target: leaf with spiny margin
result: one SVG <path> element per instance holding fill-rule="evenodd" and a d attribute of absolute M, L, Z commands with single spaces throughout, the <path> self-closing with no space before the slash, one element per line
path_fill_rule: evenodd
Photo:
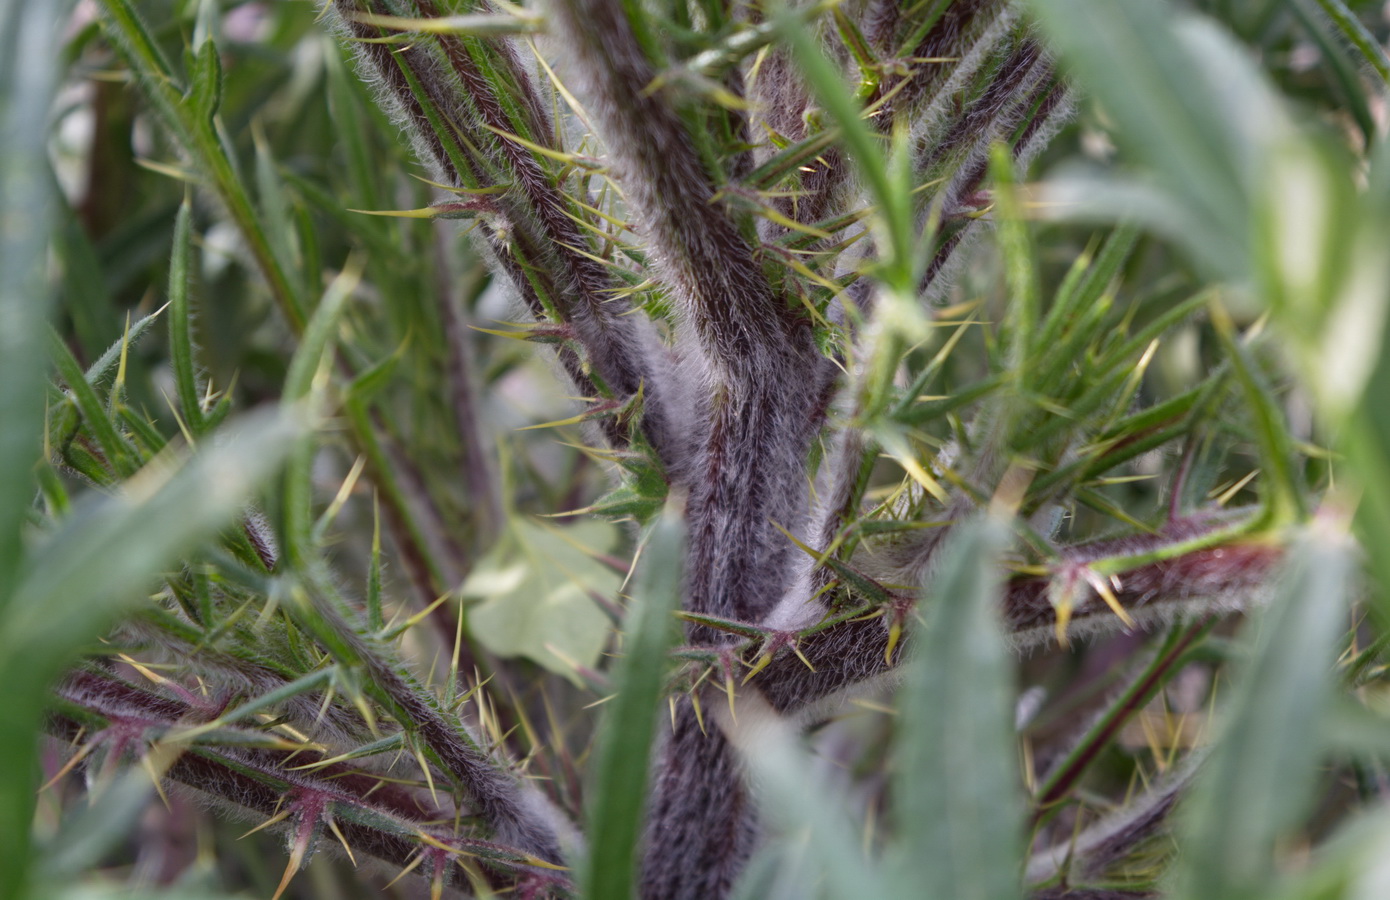
<path fill-rule="evenodd" d="M 640 523 L 648 522 L 661 511 L 663 498 L 646 496 L 632 485 L 624 484 L 607 493 L 588 506 L 567 512 L 566 516 L 583 514 L 600 516 L 611 521 L 619 521 L 632 519 Z"/>
<path fill-rule="evenodd" d="M 157 310 L 128 325 L 124 334 L 108 347 L 87 369 L 85 375 L 87 381 L 94 385 L 105 379 L 111 369 L 120 359 L 123 353 L 128 352 L 158 318 L 161 311 Z"/>
<path fill-rule="evenodd" d="M 679 611 L 676 616 L 683 621 L 704 626 L 719 631 L 759 640 L 766 638 L 769 631 L 763 627 L 720 617 L 687 611 Z"/>
<path fill-rule="evenodd" d="M 62 339 L 56 332 L 49 331 L 50 354 L 63 381 L 67 383 L 72 400 L 110 468 L 119 476 L 131 475 L 135 467 L 136 452 L 109 415 L 105 404 Z"/>
<path fill-rule="evenodd" d="M 813 93 L 835 123 L 859 173 L 864 179 L 875 202 L 877 223 L 884 239 L 880 245 L 881 262 L 877 274 L 894 296 L 908 296 L 914 289 L 915 245 L 911 184 L 904 191 L 899 174 L 886 158 L 877 136 L 864 120 L 864 110 L 842 80 L 838 68 L 829 61 L 804 24 L 783 7 L 774 12 L 776 24 Z M 905 158 L 900 152 L 896 157 L 900 161 Z"/>
<path fill-rule="evenodd" d="M 808 138 L 786 147 L 759 166 L 743 179 L 743 185 L 758 190 L 770 190 L 784 178 L 794 173 L 832 146 L 839 135 L 839 129 L 830 128 L 820 131 Z"/>
<path fill-rule="evenodd" d="M 774 523 L 775 527 L 800 550 L 811 558 L 816 564 L 828 567 L 846 587 L 873 605 L 887 605 L 894 599 L 888 589 L 871 577 L 861 572 L 851 565 L 823 551 L 818 551 L 803 542 L 788 530 Z"/>

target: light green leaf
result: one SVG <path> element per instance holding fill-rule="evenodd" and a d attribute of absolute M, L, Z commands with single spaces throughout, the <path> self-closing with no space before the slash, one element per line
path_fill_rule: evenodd
<path fill-rule="evenodd" d="M 42 418 L 45 348 L 44 325 L 53 292 L 45 272 L 50 220 L 53 212 L 52 182 L 46 159 L 49 106 L 54 86 L 54 42 L 65 3 L 0 2 L 0 322 L 0 406 L 5 424 L 0 430 L 0 609 L 17 565 L 20 527 L 33 494 L 32 466 L 39 454 L 39 435 Z"/>
<path fill-rule="evenodd" d="M 46 356 L 45 323 L 53 293 L 45 274 L 53 206 L 52 181 L 47 159 L 48 119 L 56 80 L 58 24 L 68 9 L 68 3 L 0 0 L 0 322 L 0 419 L 0 620 L 18 603 L 13 593 L 23 552 L 22 532 L 34 495 L 33 465 L 40 455 Z M 22 891 L 29 860 L 28 845 L 34 788 L 29 780 L 40 687 L 6 683 L 6 701 L 0 705 L 0 834 L 5 838 L 0 857 L 0 897 L 10 898 Z"/>
<path fill-rule="evenodd" d="M 1184 216 L 1191 216 L 1201 229 L 1177 235 L 1193 253 L 1222 274 L 1243 275 L 1248 261 L 1247 242 L 1251 187 L 1261 180 L 1261 155 L 1270 143 L 1294 135 L 1287 117 L 1267 83 L 1243 51 L 1207 20 L 1180 16 L 1169 4 L 1155 0 L 1032 0 L 1042 26 L 1084 84 L 1101 101 L 1118 126 L 1118 136 L 1137 158 L 1150 164 Z"/>
<path fill-rule="evenodd" d="M 65 821 L 62 830 L 48 843 L 41 868 L 55 882 L 65 874 L 86 871 L 100 864 L 104 856 L 129 836 L 136 819 L 147 807 L 156 789 L 148 770 L 137 765 L 124 771 L 98 795 L 93 797 L 88 807 Z"/>
<path fill-rule="evenodd" d="M 617 531 L 614 525 L 595 520 L 561 528 L 517 517 L 509 523 L 507 534 L 466 580 L 460 591 L 465 598 L 484 601 L 468 610 L 470 627 L 486 648 L 501 656 L 525 656 L 556 672 L 574 677 L 574 666 L 595 667 L 611 627 L 609 618 L 590 597 L 591 593 L 614 598 L 622 582 L 621 574 L 591 555 L 609 551 L 617 542 Z"/>
<path fill-rule="evenodd" d="M 1285 879 L 1279 891 L 1270 893 L 1270 900 L 1379 900 L 1390 895 L 1390 811 L 1383 807 L 1353 819 L 1342 827 L 1322 846 L 1315 851 L 1309 865 Z"/>

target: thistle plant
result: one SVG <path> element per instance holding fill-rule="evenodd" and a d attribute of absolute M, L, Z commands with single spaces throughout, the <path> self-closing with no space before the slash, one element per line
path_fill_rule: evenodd
<path fill-rule="evenodd" d="M 17 698 L 2 716 L 0 896 L 209 896 L 246 887 L 267 896 L 450 895 L 545 897 L 1313 898 L 1375 896 L 1386 840 L 1383 603 L 1357 552 L 1390 538 L 1390 420 L 1364 399 L 1390 383 L 1382 348 L 1390 286 L 1385 24 L 1344 0 L 1197 4 L 1202 14 L 1142 0 L 744 2 L 345 0 L 308 4 L 101 0 L 77 7 L 5 3 L 3 176 L 4 437 L 0 449 L 0 665 Z M 42 235 L 8 227 L 30 208 L 50 217 L 61 304 L 46 324 Z M 189 820 L 219 852 L 191 854 L 175 838 Z M 57 137 L 33 126 L 64 84 Z M 284 848 L 269 869 L 247 847 Z"/>

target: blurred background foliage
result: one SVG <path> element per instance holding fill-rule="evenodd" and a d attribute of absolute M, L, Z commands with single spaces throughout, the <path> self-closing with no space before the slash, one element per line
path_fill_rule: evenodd
<path fill-rule="evenodd" d="M 548 358 L 503 333 L 518 313 L 467 237 L 468 223 L 362 212 L 422 210 L 439 194 L 309 1 L 141 0 L 152 43 L 198 101 L 177 128 L 101 27 L 95 5 L 5 2 L 5 293 L 6 329 L 5 497 L 19 497 L 27 550 L 7 545 L 1 674 L 17 687 L 4 717 L 2 895 L 21 890 L 29 817 L 38 845 L 34 897 L 160 896 L 376 896 L 395 875 L 321 853 L 285 888 L 283 841 L 204 810 L 182 793 L 155 798 L 143 769 L 118 767 L 126 752 L 96 751 L 83 779 L 67 773 L 60 740 L 26 751 L 40 725 L 47 682 L 79 651 L 156 684 L 163 668 L 234 631 L 233 651 L 287 681 L 327 670 L 344 706 L 379 700 L 340 661 L 325 663 L 301 618 L 267 631 L 300 589 L 270 571 L 282 555 L 322 563 L 311 591 L 365 602 L 379 629 L 403 623 L 402 656 L 451 703 L 466 702 L 490 739 L 508 748 L 577 820 L 594 704 L 610 692 L 603 658 L 632 551 L 632 534 L 602 519 L 543 518 L 587 506 L 608 489 L 607 462 L 574 422 L 574 408 Z M 1381 569 L 1390 535 L 1390 365 L 1382 351 L 1390 213 L 1385 57 L 1390 7 L 1379 0 L 1223 0 L 1157 5 L 1040 0 L 1031 6 L 1086 90 L 1078 114 L 1035 165 L 1024 189 L 1029 261 L 1049 297 L 1110 232 L 1094 224 L 1123 209 L 1146 227 L 1116 273 L 1108 320 L 1136 332 L 1191 299 L 1219 295 L 1222 316 L 1178 320 L 1134 379 L 1139 407 L 1202 401 L 1201 428 L 1185 419 L 1186 503 L 1256 501 L 1300 523 L 1340 479 L 1359 487 L 1334 496 L 1329 521 L 1357 504 L 1366 560 Z M 1093 721 L 1120 709 L 1066 810 L 1035 811 L 1051 836 L 1083 829 L 1156 785 L 1140 817 L 1172 803 L 1164 785 L 1185 783 L 1231 659 L 1246 665 L 1229 702 L 1236 739 L 1219 744 L 1183 820 L 1194 848 L 1168 877 L 1173 841 L 1159 828 L 1108 857 L 1100 848 L 1083 880 L 1134 897 L 1163 886 L 1185 897 L 1374 898 L 1390 893 L 1385 671 L 1381 588 L 1361 586 L 1355 554 L 1326 526 L 1295 543 L 1297 562 L 1256 641 L 1224 622 L 1199 636 L 1124 634 L 1032 653 L 1020 666 L 1018 715 L 1026 787 Z M 817 764 L 792 745 L 768 750 L 774 769 L 836 779 L 856 813 L 873 824 L 887 792 L 883 753 L 895 720 L 878 697 L 856 706 L 816 738 Z M 818 806 L 825 830 L 759 861 L 746 896 L 809 896 L 826 885 L 878 883 L 855 849 L 874 832 Z M 1062 534 L 1071 542 L 1162 519 L 1176 455 L 1136 454 L 1123 470 L 1085 485 Z M 1009 260 L 992 239 L 977 245 L 943 305 L 977 304 L 979 322 L 1008 319 Z M 996 329 L 970 328 L 947 357 L 931 392 L 950 399 L 990 378 Z M 1060 898 L 1069 867 L 1036 837 L 1026 879 Z M 142 658 L 170 603 L 200 625 Z M 965 427 L 954 414 L 923 424 L 923 444 L 945 445 Z M 1164 665 L 1136 694 L 1129 666 L 1149 646 Z M 31 315 L 44 280 L 57 286 L 48 329 Z M 873 483 L 881 498 L 899 488 L 903 471 L 884 460 Z M 797 784 L 770 779 L 774 804 L 795 811 Z M 34 404 L 46 347 L 53 383 L 43 410 Z M 911 350 L 907 370 L 922 371 L 940 346 Z M 156 572 L 170 572 L 154 605 L 141 598 Z M 1173 25 L 1170 7 L 1201 14 L 1203 26 Z M 386 895 L 417 896 L 429 886 L 406 878 Z M 35 762 L 55 781 L 33 797 Z M 929 691 L 933 674 L 915 673 L 908 690 Z M 987 555 L 990 537 L 974 535 L 968 552 Z M 49 730 L 80 748 L 82 731 Z"/>

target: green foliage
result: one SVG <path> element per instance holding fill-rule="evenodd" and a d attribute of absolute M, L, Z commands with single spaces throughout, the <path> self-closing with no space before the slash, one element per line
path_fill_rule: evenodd
<path fill-rule="evenodd" d="M 0 0 L 0 678 L 0 898 L 434 896 L 658 897 L 651 854 L 714 896 L 1349 898 L 1379 896 L 1387 841 L 1386 617 L 1389 609 L 1390 439 L 1390 162 L 1387 27 L 1372 3 L 1346 0 L 1063 0 L 866 3 L 476 4 L 462 0 L 338 0 L 329 4 L 170 0 L 73 5 Z M 663 830 L 697 842 L 680 858 L 659 856 Z"/>
<path fill-rule="evenodd" d="M 893 764 L 899 835 L 896 895 L 904 898 L 917 895 L 1001 900 L 1019 895 L 1013 866 L 1021 854 L 1022 805 L 1012 738 L 1013 687 L 1007 651 L 994 610 L 999 601 L 999 566 L 1008 530 L 998 521 L 965 524 L 945 552 L 941 571 L 925 595 L 936 600 L 921 639 L 920 658 L 910 666 L 903 692 L 899 741 Z"/>
<path fill-rule="evenodd" d="M 1331 704 L 1334 676 L 1328 665 L 1345 628 L 1337 610 L 1350 594 L 1352 566 L 1347 540 L 1342 535 L 1312 534 L 1292 552 L 1279 590 L 1250 652 L 1249 662 L 1238 670 L 1237 691 L 1228 699 L 1220 739 L 1195 786 L 1189 805 L 1185 849 L 1176 872 L 1177 897 L 1269 897 L 1277 839 L 1298 828 L 1308 813 L 1318 776 L 1317 766 L 1326 729 L 1322 717 Z"/>

